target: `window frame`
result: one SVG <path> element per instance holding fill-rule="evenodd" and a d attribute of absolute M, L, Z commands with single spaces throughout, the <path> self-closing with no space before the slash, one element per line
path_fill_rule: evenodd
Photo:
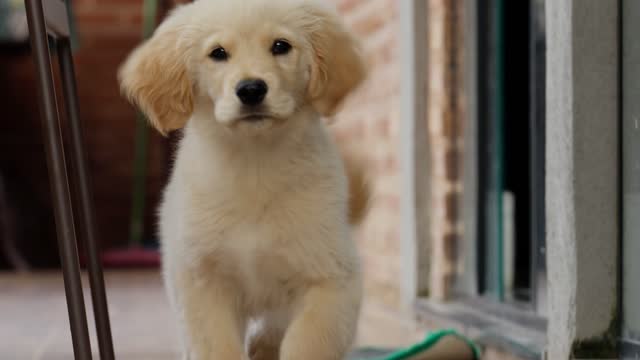
<path fill-rule="evenodd" d="M 639 108 L 634 106 L 631 93 L 635 94 L 640 91 L 640 85 L 631 79 L 632 75 L 640 74 L 640 65 L 633 61 L 640 56 L 639 52 L 640 47 L 636 46 L 632 48 L 627 39 L 633 39 L 633 36 L 626 36 L 633 34 L 640 27 L 637 22 L 631 21 L 631 14 L 634 14 L 633 9 L 626 8 L 634 5 L 627 0 L 621 0 L 619 10 L 619 47 L 621 53 L 620 58 L 619 84 L 620 102 L 619 108 L 620 114 L 619 136 L 620 146 L 620 216 L 620 226 L 621 232 L 619 261 L 620 283 L 619 306 L 621 318 L 620 325 L 620 353 L 621 359 L 640 357 L 640 333 L 629 334 L 627 330 L 626 318 L 626 293 L 628 285 L 635 284 L 638 288 L 638 283 L 627 283 L 627 274 L 625 250 L 628 246 L 627 232 L 625 219 L 628 209 L 626 205 L 627 185 L 627 168 L 630 164 L 627 159 L 630 149 L 626 146 L 626 141 L 630 140 L 630 134 L 624 132 L 626 124 L 630 121 L 629 117 L 634 116 L 632 111 Z M 636 67 L 631 74 L 627 70 L 632 66 Z M 637 4 L 633 3 L 636 8 L 640 8 Z M 637 115 L 633 118 L 638 121 Z M 635 291 L 640 291 L 636 287 Z"/>
<path fill-rule="evenodd" d="M 624 353 L 626 344 L 612 344 L 611 339 L 617 339 L 620 319 L 620 240 L 620 162 L 610 160 L 620 158 L 619 101 L 620 84 L 618 31 L 620 26 L 618 2 L 567 0 L 546 1 L 545 22 L 547 28 L 545 128 L 545 237 L 548 274 L 553 274 L 553 281 L 548 282 L 549 315 L 546 328 L 546 341 L 541 350 L 550 359 L 571 358 L 616 357 L 620 348 Z M 418 315 L 439 324 L 456 325 L 475 338 L 487 329 L 484 325 L 518 322 L 503 315 L 493 316 L 474 304 L 476 292 L 468 274 L 462 273 L 456 284 L 457 300 L 441 304 L 423 299 L 418 300 Z M 468 209 L 469 201 L 479 201 L 471 195 L 465 178 L 465 230 L 461 252 L 464 266 L 469 267 L 477 234 L 467 230 L 477 215 Z M 476 140 L 477 124 L 470 123 L 466 130 L 465 144 L 465 174 L 475 174 L 466 168 L 479 166 L 468 144 Z M 493 335 L 509 338 L 509 327 L 490 328 Z M 483 323 L 474 322 L 477 318 L 459 319 L 466 309 L 487 321 Z M 471 101 L 470 121 L 475 121 L 474 112 L 478 106 Z M 507 351 L 516 353 L 520 345 L 507 346 Z M 510 305 L 499 305 L 497 310 L 506 311 Z M 473 99 L 473 81 L 467 99 Z M 471 299 L 465 299 L 463 294 L 472 294 Z"/>
<path fill-rule="evenodd" d="M 483 277 L 486 272 L 487 253 L 486 224 L 478 214 L 483 212 L 486 202 L 486 176 L 482 176 L 482 169 L 487 169 L 486 157 L 481 155 L 481 144 L 485 143 L 487 135 L 480 124 L 486 124 L 491 100 L 487 93 L 490 74 L 484 71 L 491 60 L 486 56 L 491 46 L 477 29 L 488 28 L 489 17 L 480 15 L 479 10 L 488 8 L 489 0 L 475 0 L 467 2 L 467 10 L 468 15 L 466 54 L 467 71 L 468 113 L 465 140 L 463 179 L 465 194 L 460 204 L 465 228 L 463 242 L 457 257 L 463 265 L 464 270 L 456 280 L 454 289 L 458 297 L 481 297 Z M 535 44 L 543 35 L 533 29 L 536 25 L 533 18 L 537 14 L 544 18 L 544 0 L 531 0 L 531 6 L 530 57 L 534 58 L 528 71 L 532 89 L 530 97 L 531 152 L 530 156 L 531 172 L 535 177 L 531 184 L 531 226 L 530 230 L 532 242 L 531 276 L 532 300 L 527 306 L 517 302 L 512 307 L 521 311 L 534 311 L 544 315 L 546 303 L 542 301 L 546 293 L 546 272 L 544 252 L 539 251 L 545 235 L 545 216 L 544 191 L 545 173 L 544 169 L 545 153 L 544 99 L 545 86 L 535 82 L 538 65 L 545 73 L 545 49 L 536 48 Z M 532 104 L 542 104 L 542 111 Z"/>

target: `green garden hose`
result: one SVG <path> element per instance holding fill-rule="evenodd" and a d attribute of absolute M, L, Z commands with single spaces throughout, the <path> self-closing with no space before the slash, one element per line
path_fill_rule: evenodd
<path fill-rule="evenodd" d="M 458 338 L 468 344 L 472 351 L 475 359 L 478 360 L 481 358 L 481 353 L 479 347 L 474 343 L 454 330 L 450 329 L 446 329 L 444 330 L 440 330 L 429 333 L 423 341 L 410 347 L 393 352 L 389 354 L 378 357 L 365 359 L 361 358 L 356 360 L 405 360 L 420 354 L 428 350 L 438 343 L 442 339 L 448 336 L 453 336 Z"/>

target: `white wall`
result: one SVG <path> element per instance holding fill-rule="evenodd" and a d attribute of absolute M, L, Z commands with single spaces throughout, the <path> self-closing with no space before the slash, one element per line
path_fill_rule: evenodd
<path fill-rule="evenodd" d="M 617 314 L 618 220 L 618 78 L 618 16 L 617 1 L 587 0 L 550 0 L 546 2 L 547 39 L 547 156 L 546 202 L 549 290 L 548 359 L 601 358 L 607 355 L 582 352 L 586 343 L 596 344 L 601 349 L 606 350 L 606 341 L 598 342 L 606 338 Z"/>

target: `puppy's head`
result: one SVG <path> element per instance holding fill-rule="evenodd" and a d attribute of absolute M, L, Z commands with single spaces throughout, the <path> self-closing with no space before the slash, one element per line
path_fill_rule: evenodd
<path fill-rule="evenodd" d="M 346 95 L 362 81 L 365 75 L 364 63 L 356 43 L 334 12 L 315 0 L 198 0 L 175 10 L 148 41 L 135 50 L 120 69 L 119 78 L 123 92 L 146 113 L 152 124 L 163 133 L 183 127 L 195 109 L 211 115 L 212 121 L 231 126 L 252 126 L 281 123 L 292 117 L 296 112 L 310 108 L 323 115 L 332 115 Z"/>

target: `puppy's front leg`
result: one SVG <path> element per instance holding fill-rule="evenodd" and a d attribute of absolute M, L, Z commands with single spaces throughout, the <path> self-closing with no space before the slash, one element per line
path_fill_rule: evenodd
<path fill-rule="evenodd" d="M 343 360 L 355 336 L 361 301 L 361 288 L 358 279 L 353 278 L 346 282 L 321 284 L 311 288 L 304 296 L 301 305 L 285 335 L 281 350 L 281 360 Z"/>
<path fill-rule="evenodd" d="M 189 276 L 187 281 L 182 282 L 181 287 L 177 290 L 182 292 L 184 317 L 187 334 L 187 342 L 189 349 L 189 360 L 246 360 L 244 353 L 243 342 L 245 319 L 241 314 L 236 290 L 224 280 L 211 278 L 203 279 L 193 276 Z"/>

